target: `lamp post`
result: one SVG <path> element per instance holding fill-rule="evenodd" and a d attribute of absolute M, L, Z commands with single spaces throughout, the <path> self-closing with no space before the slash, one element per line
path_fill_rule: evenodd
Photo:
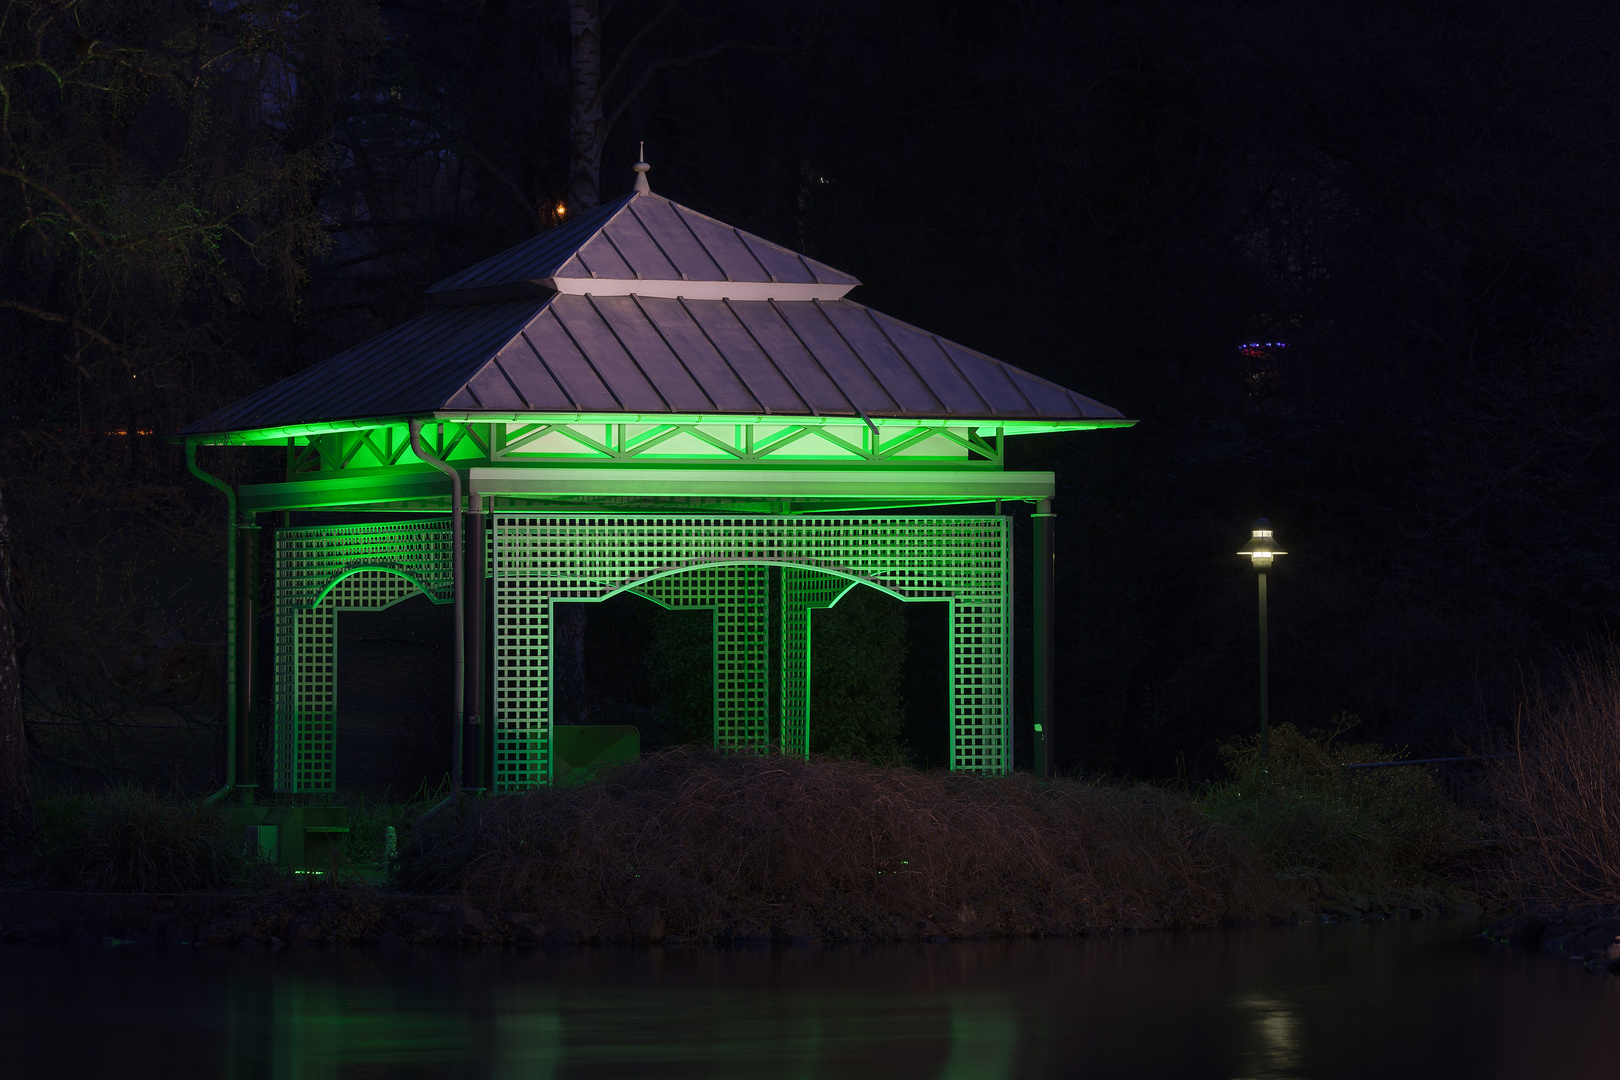
<path fill-rule="evenodd" d="M 1287 554 L 1276 546 L 1270 521 L 1261 517 L 1252 524 L 1252 538 L 1237 554 L 1250 557 L 1258 576 L 1260 707 L 1260 754 L 1262 762 L 1269 761 L 1269 707 L 1267 601 L 1267 571 L 1277 555 Z"/>

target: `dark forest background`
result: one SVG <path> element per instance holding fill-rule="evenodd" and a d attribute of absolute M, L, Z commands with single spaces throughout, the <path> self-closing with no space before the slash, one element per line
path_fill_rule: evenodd
<path fill-rule="evenodd" d="M 1439 754 L 1478 745 L 1557 651 L 1609 633 L 1616 595 L 1620 150 L 1620 6 L 1572 0 L 985 2 L 666 0 L 5 1 L 0 6 L 0 491 L 10 528 L 1 531 L 36 760 L 105 771 L 158 710 L 214 731 L 207 683 L 217 664 L 222 508 L 166 439 L 186 421 L 414 315 L 433 280 L 555 224 L 591 197 L 627 191 L 643 139 L 655 191 L 859 275 L 856 299 L 1097 397 L 1141 422 L 1131 430 L 1026 439 L 1016 464 L 1058 471 L 1060 767 L 1146 777 L 1212 774 L 1215 744 L 1255 723 L 1254 577 L 1233 554 L 1264 514 L 1289 552 L 1272 575 L 1273 719 L 1313 727 L 1354 712 L 1366 737 Z M 594 114 L 577 99 L 581 18 L 600 27 L 600 94 Z M 203 451 L 204 465 L 239 480 L 277 464 L 240 452 Z M 82 734 L 71 756 L 44 737 L 54 723 Z"/>

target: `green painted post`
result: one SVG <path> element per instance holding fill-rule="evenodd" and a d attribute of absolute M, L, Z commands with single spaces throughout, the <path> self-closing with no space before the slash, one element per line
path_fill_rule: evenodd
<path fill-rule="evenodd" d="M 1263 570 L 1258 573 L 1259 648 L 1261 762 L 1269 762 L 1269 719 L 1268 698 L 1269 694 L 1268 663 L 1267 588 L 1267 574 Z"/>
<path fill-rule="evenodd" d="M 1033 769 L 1036 776 L 1048 778 L 1054 776 L 1055 766 L 1052 723 L 1055 684 L 1053 662 L 1055 555 L 1054 550 L 1054 521 L 1050 499 L 1042 499 L 1032 517 L 1034 529 L 1033 546 L 1033 691 Z"/>

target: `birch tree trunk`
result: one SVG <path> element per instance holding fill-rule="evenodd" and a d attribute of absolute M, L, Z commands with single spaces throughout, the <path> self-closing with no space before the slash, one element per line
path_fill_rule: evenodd
<path fill-rule="evenodd" d="M 601 85 L 601 19 L 600 0 L 568 0 L 571 47 L 570 106 L 571 135 L 568 210 L 571 215 L 596 208 L 600 200 L 600 162 L 604 136 Z"/>
<path fill-rule="evenodd" d="M 17 627 L 12 591 L 11 558 L 13 536 L 0 488 L 0 876 L 7 876 L 28 870 L 37 856 L 38 825 L 28 785 L 26 740 L 24 732 Z"/>

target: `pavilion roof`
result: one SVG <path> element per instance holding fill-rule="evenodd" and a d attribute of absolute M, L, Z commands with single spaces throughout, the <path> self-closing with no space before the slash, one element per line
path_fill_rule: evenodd
<path fill-rule="evenodd" d="M 439 304 L 425 313 L 185 427 L 184 436 L 436 413 L 545 414 L 907 418 L 1064 424 L 1124 419 L 1118 411 L 1042 378 L 844 298 L 857 278 L 641 190 L 442 280 L 428 291 Z"/>
<path fill-rule="evenodd" d="M 598 294 L 634 288 L 638 295 L 677 295 L 710 298 L 838 299 L 860 283 L 858 278 L 651 193 L 632 192 L 570 223 L 547 231 L 432 285 L 427 294 L 440 303 L 461 304 L 562 292 Z"/>

